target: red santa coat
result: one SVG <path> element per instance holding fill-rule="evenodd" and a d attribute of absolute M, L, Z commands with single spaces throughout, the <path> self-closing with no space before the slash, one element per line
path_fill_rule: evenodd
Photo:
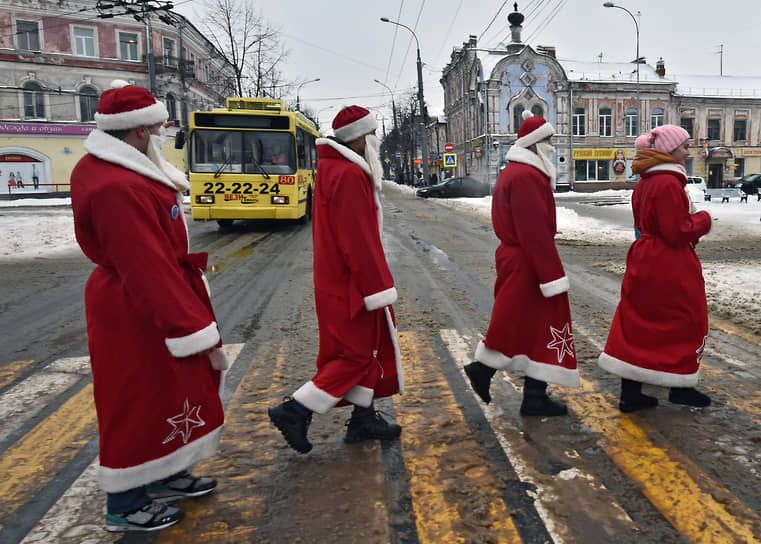
<path fill-rule="evenodd" d="M 301 404 L 318 413 L 323 413 L 335 405 L 347 403 L 368 407 L 374 398 L 388 396 L 403 390 L 400 354 L 392 305 L 398 297 L 381 242 L 382 214 L 378 191 L 374 184 L 371 171 L 365 159 L 349 148 L 331 139 L 318 139 L 316 143 L 319 160 L 313 199 L 312 229 L 313 233 L 315 302 L 319 328 L 319 349 L 316 375 L 292 395 Z"/>
<path fill-rule="evenodd" d="M 187 232 L 182 211 L 182 196 L 171 182 L 142 152 L 97 129 L 84 142 L 88 153 L 77 164 L 71 176 L 71 195 L 77 241 L 86 255 L 97 265 L 87 282 L 85 296 L 88 337 L 100 438 L 100 484 L 106 492 L 121 492 L 171 475 L 216 452 L 224 413 L 219 395 L 222 370 L 228 367 L 202 271 L 205 267 L 206 254 L 189 254 Z"/>
<path fill-rule="evenodd" d="M 497 277 L 494 290 L 495 301 L 486 338 L 477 346 L 475 359 L 491 368 L 518 370 L 535 379 L 570 387 L 578 387 L 580 383 L 574 347 L 568 294 L 569 284 L 554 242 L 556 231 L 555 203 L 549 180 L 537 155 L 526 149 L 514 146 L 508 154 L 509 163 L 502 171 L 495 186 L 492 203 L 492 219 L 494 230 L 501 243 L 496 251 Z"/>
<path fill-rule="evenodd" d="M 619 302 L 604 351 L 598 359 L 599 366 L 624 378 L 667 387 L 691 387 L 697 384 L 699 374 L 698 369 L 708 332 L 707 303 L 701 265 L 693 246 L 711 227 L 711 216 L 705 211 L 689 214 L 689 198 L 685 192 L 686 177 L 675 164 L 662 164 L 646 170 L 633 191 L 632 204 L 635 226 L 643 233 L 629 248 Z"/>

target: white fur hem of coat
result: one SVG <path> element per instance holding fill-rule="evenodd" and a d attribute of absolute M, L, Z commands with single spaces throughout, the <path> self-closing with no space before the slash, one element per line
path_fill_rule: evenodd
<path fill-rule="evenodd" d="M 691 374 L 678 374 L 643 368 L 621 360 L 611 356 L 603 352 L 598 359 L 598 366 L 603 369 L 622 378 L 649 384 L 667 387 L 693 387 L 698 384 L 699 374 L 699 370 Z"/>
<path fill-rule="evenodd" d="M 359 406 L 367 408 L 372 404 L 374 396 L 374 390 L 372 389 L 357 385 L 348 391 L 343 397 L 346 401 Z"/>
<path fill-rule="evenodd" d="M 398 295 L 395 287 L 391 287 L 391 288 L 378 292 L 368 296 L 364 297 L 364 303 L 367 311 L 371 311 L 379 309 L 392 304 L 397 301 Z"/>
<path fill-rule="evenodd" d="M 542 293 L 545 298 L 550 298 L 559 294 L 568 292 L 570 286 L 568 278 L 565 276 L 547 283 L 540 284 L 540 289 Z"/>
<path fill-rule="evenodd" d="M 166 338 L 165 343 L 171 354 L 175 357 L 185 357 L 196 354 L 213 347 L 219 342 L 220 337 L 216 322 L 211 322 L 209 325 L 202 329 L 184 337 Z"/>
<path fill-rule="evenodd" d="M 320 389 L 310 380 L 294 392 L 293 398 L 308 409 L 319 414 L 323 414 L 336 405 L 342 399 L 339 397 L 335 397 Z"/>
<path fill-rule="evenodd" d="M 498 351 L 490 349 L 482 341 L 478 344 L 475 354 L 475 360 L 491 368 L 498 370 L 507 370 L 520 371 L 532 378 L 566 387 L 580 387 L 580 378 L 578 369 L 568 369 L 557 365 L 533 361 L 527 356 L 521 354 L 509 357 Z"/>
<path fill-rule="evenodd" d="M 98 479 L 101 489 L 108 493 L 117 493 L 145 485 L 170 476 L 181 470 L 186 469 L 198 462 L 215 454 L 221 434 L 222 426 L 220 425 L 217 429 L 171 453 L 161 458 L 151 460 L 136 466 L 121 468 L 113 468 L 100 466 L 98 472 Z"/>

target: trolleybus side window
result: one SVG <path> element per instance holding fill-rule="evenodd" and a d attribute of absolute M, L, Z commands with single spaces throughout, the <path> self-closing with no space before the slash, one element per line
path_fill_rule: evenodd
<path fill-rule="evenodd" d="M 306 144 L 305 132 L 301 128 L 297 128 L 296 132 L 297 144 L 298 166 L 299 169 L 305 169 L 310 167 L 307 163 L 306 150 L 305 146 Z"/>

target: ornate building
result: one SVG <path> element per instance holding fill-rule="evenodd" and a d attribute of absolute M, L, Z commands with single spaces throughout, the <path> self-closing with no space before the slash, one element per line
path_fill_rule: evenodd
<path fill-rule="evenodd" d="M 744 174 L 761 171 L 761 77 L 667 76 L 663 59 L 653 67 L 645 63 L 580 62 L 558 59 L 554 47 L 533 48 L 520 42 L 523 15 L 516 11 L 507 16 L 511 26 L 511 43 L 493 50 L 479 49 L 475 35 L 454 51 L 442 74 L 449 141 L 454 144 L 459 174 L 468 174 L 493 184 L 505 161 L 504 157 L 515 140 L 523 111 L 530 111 L 546 118 L 556 129 L 554 158 L 558 173 L 558 185 L 580 191 L 632 187 L 635 181 L 630 172 L 636 136 L 662 124 L 682 125 L 691 133 L 693 150 L 686 164 L 689 174 L 705 177 L 708 187 L 719 187 Z"/>

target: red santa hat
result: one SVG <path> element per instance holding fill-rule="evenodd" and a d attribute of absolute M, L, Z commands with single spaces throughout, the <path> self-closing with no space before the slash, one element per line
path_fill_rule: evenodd
<path fill-rule="evenodd" d="M 98 103 L 97 111 L 94 116 L 98 129 L 107 131 L 112 130 L 125 130 L 140 126 L 148 126 L 164 122 L 168 119 L 168 112 L 164 104 L 158 101 L 149 90 L 135 85 L 131 85 L 122 80 L 114 80 L 111 84 L 111 88 L 103 92 Z"/>
<path fill-rule="evenodd" d="M 554 128 L 542 116 L 534 115 L 528 111 L 524 111 L 522 115 L 524 120 L 521 124 L 518 133 L 518 138 L 514 145 L 521 147 L 526 148 L 547 138 L 555 134 Z"/>
<path fill-rule="evenodd" d="M 376 120 L 367 109 L 356 105 L 352 105 L 343 108 L 336 116 L 332 124 L 333 131 L 336 138 L 344 142 L 350 142 L 357 138 L 373 132 L 378 128 Z"/>

